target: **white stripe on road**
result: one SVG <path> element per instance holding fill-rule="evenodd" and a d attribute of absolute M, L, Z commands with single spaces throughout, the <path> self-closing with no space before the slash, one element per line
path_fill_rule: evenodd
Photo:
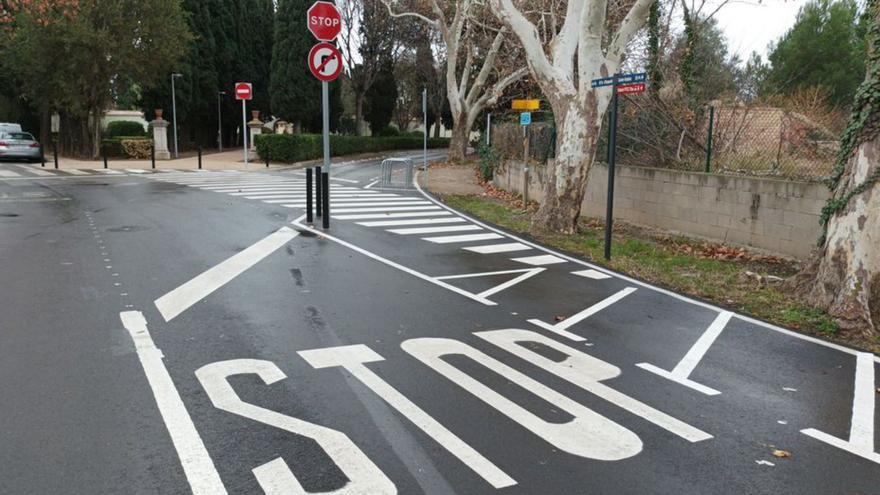
<path fill-rule="evenodd" d="M 92 175 L 81 170 L 75 169 L 64 169 L 66 170 L 61 170 L 62 172 L 73 175 Z"/>
<path fill-rule="evenodd" d="M 531 269 L 521 269 L 501 271 L 474 273 L 458 275 L 444 276 L 436 277 L 436 279 L 441 280 L 461 279 L 508 274 L 520 273 L 521 275 L 507 281 L 480 293 L 478 295 L 482 297 L 488 297 L 522 282 L 546 270 L 546 268 L 533 268 Z"/>
<path fill-rule="evenodd" d="M 358 225 L 369 227 L 379 227 L 398 226 L 415 225 L 432 224 L 457 223 L 466 222 L 465 219 L 458 217 L 452 217 L 448 218 L 429 218 L 419 219 L 397 220 L 379 221 L 357 222 Z"/>
<path fill-rule="evenodd" d="M 600 280 L 612 278 L 608 275 L 592 269 L 585 270 L 572 272 L 572 274 L 579 276 L 596 280 Z"/>
<path fill-rule="evenodd" d="M 144 174 L 149 173 L 145 170 L 141 169 L 125 169 L 127 172 L 137 174 Z"/>
<path fill-rule="evenodd" d="M 339 366 L 343 368 L 415 425 L 464 464 L 497 489 L 516 485 L 516 481 L 449 430 L 367 367 L 363 363 L 384 361 L 383 357 L 365 345 L 354 345 L 331 348 L 301 351 L 297 353 L 314 368 L 319 369 Z"/>
<path fill-rule="evenodd" d="M 412 206 L 410 207 L 396 207 L 374 208 L 351 208 L 335 209 L 334 213 L 358 213 L 381 212 L 409 211 L 432 210 L 440 210 L 441 208 L 437 206 Z"/>
<path fill-rule="evenodd" d="M 722 311 L 690 349 L 685 356 L 675 367 L 672 371 L 667 371 L 648 363 L 637 363 L 636 366 L 707 395 L 719 395 L 721 392 L 688 379 L 690 375 L 698 365 L 708 350 L 724 329 L 733 315 L 730 311 Z"/>
<path fill-rule="evenodd" d="M 18 173 L 10 171 L 4 170 L 0 170 L 0 177 L 19 177 L 22 176 Z"/>
<path fill-rule="evenodd" d="M 551 255 L 537 255 L 539 256 L 534 256 L 518 258 L 514 258 L 511 260 L 518 262 L 535 266 L 542 266 L 552 264 L 565 263 L 567 260 Z"/>
<path fill-rule="evenodd" d="M 335 215 L 339 211 L 334 211 L 331 218 L 342 220 L 356 220 L 392 218 L 423 217 L 452 215 L 451 213 L 442 211 L 440 212 L 417 212 L 395 213 L 378 213 L 368 214 L 346 215 Z"/>
<path fill-rule="evenodd" d="M 444 236 L 423 238 L 423 240 L 434 243 L 440 244 L 459 243 L 477 241 L 489 240 L 502 238 L 502 236 L 494 233 L 485 233 L 481 234 L 458 235 L 450 236 Z"/>
<path fill-rule="evenodd" d="M 389 232 L 401 235 L 416 235 L 440 233 L 483 230 L 480 226 L 469 224 L 471 225 L 453 226 L 424 227 L 397 229 L 388 229 Z"/>
<path fill-rule="evenodd" d="M 424 202 L 402 203 L 387 203 L 383 202 L 373 203 L 339 203 L 335 201 L 331 201 L 331 205 L 342 207 L 367 207 L 390 206 L 399 206 L 402 204 L 410 204 L 417 206 L 425 204 Z M 305 198 L 300 198 L 294 204 L 289 202 L 293 200 L 268 200 L 263 202 L 272 204 L 285 203 L 281 206 L 291 208 L 306 208 Z"/>
<path fill-rule="evenodd" d="M 586 339 L 580 336 L 567 331 L 568 328 L 576 324 L 619 301 L 630 294 L 636 291 L 636 288 L 628 287 L 574 315 L 554 325 L 549 324 L 537 319 L 529 319 L 528 322 L 574 341 L 585 341 Z"/>
<path fill-rule="evenodd" d="M 167 322 L 184 311 L 233 279 L 297 236 L 300 233 L 287 227 L 282 228 L 235 255 L 199 275 L 156 300 L 155 304 Z"/>
<path fill-rule="evenodd" d="M 119 175 L 124 173 L 122 172 L 117 170 L 109 169 L 89 169 L 97 173 L 105 174 L 110 175 Z"/>
<path fill-rule="evenodd" d="M 40 176 L 52 176 L 56 174 L 46 171 L 39 168 L 22 165 L 18 165 L 19 168 L 27 171 L 35 175 Z"/>
<path fill-rule="evenodd" d="M 236 196 L 242 196 L 251 199 L 271 199 L 298 198 L 306 199 L 305 191 L 299 192 L 294 191 L 286 192 L 278 191 L 273 194 L 265 193 L 256 193 L 250 192 L 232 193 L 229 195 Z M 392 195 L 375 195 L 367 196 L 360 193 L 349 192 L 339 193 L 331 193 L 331 200 L 336 199 L 366 199 L 371 198 L 386 199 L 390 199 L 398 196 Z"/>
<path fill-rule="evenodd" d="M 521 243 L 506 243 L 502 244 L 495 244 L 480 246 L 463 247 L 465 250 L 481 254 L 488 254 L 519 251 L 528 250 L 532 249 L 532 248 Z"/>
<path fill-rule="evenodd" d="M 179 458 L 186 477 L 194 495 L 221 495 L 227 493 L 211 458 L 204 445 L 163 361 L 163 354 L 155 345 L 149 333 L 146 321 L 140 311 L 127 311 L 120 313 L 121 322 L 131 336 L 139 359 L 157 404 L 158 408 Z"/>
<path fill-rule="evenodd" d="M 800 430 L 804 434 L 871 461 L 880 464 L 880 454 L 874 451 L 875 447 L 874 442 L 875 407 L 876 397 L 874 364 L 875 358 L 872 353 L 859 352 L 856 356 L 855 380 L 850 433 L 848 442 L 813 428 Z"/>

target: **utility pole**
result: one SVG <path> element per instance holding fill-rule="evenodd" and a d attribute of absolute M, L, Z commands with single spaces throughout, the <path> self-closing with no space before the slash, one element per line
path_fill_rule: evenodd
<path fill-rule="evenodd" d="M 218 145 L 218 149 L 221 153 L 223 151 L 222 144 L 222 124 L 221 101 L 221 97 L 227 94 L 225 91 L 219 91 L 217 97 L 217 105 L 218 127 L 217 137 Z"/>
<path fill-rule="evenodd" d="M 182 74 L 176 73 L 171 73 L 172 97 L 173 126 L 174 146 L 174 156 L 176 160 L 179 156 L 178 151 L 178 138 L 177 123 L 176 100 L 175 79 L 183 76 Z"/>

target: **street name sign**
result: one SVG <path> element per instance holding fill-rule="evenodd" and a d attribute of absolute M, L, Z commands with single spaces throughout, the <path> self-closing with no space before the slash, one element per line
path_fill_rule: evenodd
<path fill-rule="evenodd" d="M 333 3 L 325 1 L 316 1 L 309 9 L 307 13 L 307 26 L 310 32 L 320 41 L 333 41 L 339 34 L 341 30 L 341 17 L 338 10 Z"/>
<path fill-rule="evenodd" d="M 238 100 L 251 100 L 253 97 L 253 88 L 251 83 L 239 82 L 235 84 L 234 89 L 235 98 Z"/>
<path fill-rule="evenodd" d="M 632 73 L 630 74 L 621 74 L 617 76 L 617 85 L 645 82 L 647 79 L 647 73 Z M 593 88 L 611 86 L 614 82 L 614 76 L 608 77 L 598 78 L 591 81 L 591 85 Z"/>
<path fill-rule="evenodd" d="M 335 80 L 340 74 L 342 70 L 342 58 L 341 54 L 337 48 L 331 44 L 327 43 L 317 43 L 310 51 L 308 59 L 309 69 L 316 78 L 324 82 L 329 82 Z"/>
<path fill-rule="evenodd" d="M 513 99 L 512 102 L 512 110 L 519 110 L 526 111 L 539 110 L 540 108 L 540 100 L 534 99 Z"/>

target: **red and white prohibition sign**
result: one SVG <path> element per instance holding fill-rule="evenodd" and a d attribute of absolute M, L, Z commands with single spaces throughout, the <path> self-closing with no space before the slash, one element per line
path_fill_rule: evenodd
<path fill-rule="evenodd" d="M 341 52 L 333 45 L 328 43 L 319 43 L 310 50 L 308 58 L 309 69 L 316 78 L 322 81 L 327 82 L 334 81 L 340 74 L 343 68 Z"/>

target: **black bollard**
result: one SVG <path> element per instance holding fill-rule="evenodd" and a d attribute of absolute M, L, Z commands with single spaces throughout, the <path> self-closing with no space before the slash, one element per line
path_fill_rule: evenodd
<path fill-rule="evenodd" d="M 267 156 L 265 160 L 266 166 L 266 168 L 270 168 L 270 160 L 268 156 Z"/>
<path fill-rule="evenodd" d="M 55 170 L 59 168 L 58 151 L 57 147 L 57 143 L 53 143 L 54 166 Z"/>
<path fill-rule="evenodd" d="M 202 148 L 200 145 L 198 148 L 198 169 L 202 169 Z"/>
<path fill-rule="evenodd" d="M 322 174 L 320 166 L 315 166 L 315 202 L 316 216 L 321 218 L 322 214 Z"/>
<path fill-rule="evenodd" d="M 103 145 L 101 149 L 102 150 L 103 160 L 104 169 L 108 169 L 108 163 L 106 149 L 106 145 Z"/>
<path fill-rule="evenodd" d="M 42 167 L 45 168 L 46 164 L 46 160 L 44 152 L 44 148 L 41 143 L 40 147 L 41 159 Z"/>
<path fill-rule="evenodd" d="M 152 143 L 151 150 L 151 168 L 154 169 L 156 168 L 155 151 L 155 143 Z"/>
<path fill-rule="evenodd" d="M 329 182 L 329 173 L 322 173 L 321 178 L 323 193 L 322 197 L 323 203 L 323 210 L 322 225 L 324 229 L 329 229 L 330 225 L 330 205 Z"/>
<path fill-rule="evenodd" d="M 306 219 L 307 223 L 313 223 L 313 199 L 312 195 L 313 181 L 313 170 L 310 168 L 306 168 Z"/>

